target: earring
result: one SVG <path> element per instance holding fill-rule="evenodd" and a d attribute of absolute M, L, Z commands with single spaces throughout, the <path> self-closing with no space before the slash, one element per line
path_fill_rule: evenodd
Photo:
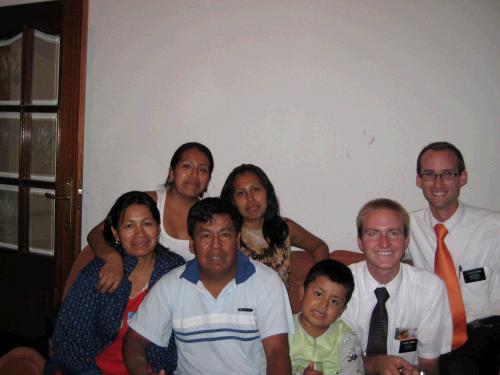
<path fill-rule="evenodd" d="M 119 246 L 120 245 L 120 241 L 117 239 L 115 239 L 115 244 Z"/>

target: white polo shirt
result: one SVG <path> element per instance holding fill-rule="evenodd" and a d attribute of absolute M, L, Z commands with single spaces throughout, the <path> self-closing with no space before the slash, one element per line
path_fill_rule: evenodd
<path fill-rule="evenodd" d="M 460 202 L 457 210 L 452 217 L 443 223 L 449 232 L 445 238 L 445 242 L 454 262 L 459 281 L 466 314 L 467 322 L 494 315 L 500 315 L 500 213 L 467 205 Z M 434 225 L 439 222 L 432 216 L 430 209 L 427 208 L 411 213 L 410 238 L 410 243 L 405 257 L 412 260 L 415 266 L 434 272 L 434 262 L 436 246 L 436 236 L 434 230 Z M 467 277 L 470 272 L 471 278 Z"/>
<path fill-rule="evenodd" d="M 178 353 L 178 365 L 175 373 L 192 375 L 201 374 L 265 374 L 266 366 L 262 340 L 275 334 L 293 333 L 294 329 L 293 320 L 286 290 L 281 280 L 275 271 L 253 260 L 238 252 L 236 277 L 221 292 L 215 299 L 199 279 L 199 265 L 196 259 L 170 272 L 160 279 L 148 294 L 133 319 L 129 322 L 129 326 L 153 343 L 162 346 L 167 346 L 171 333 L 174 332 Z"/>
<path fill-rule="evenodd" d="M 360 339 L 363 351 L 366 352 L 371 314 L 377 301 L 373 290 L 382 286 L 388 290 L 390 297 L 386 303 L 388 318 L 387 354 L 400 356 L 413 365 L 418 365 L 418 357 L 429 359 L 434 358 L 451 350 L 452 329 L 451 315 L 444 283 L 434 274 L 402 263 L 399 272 L 395 278 L 386 285 L 381 285 L 372 277 L 367 268 L 366 260 L 358 263 L 350 265 L 355 281 L 355 287 L 353 295 L 342 317 L 356 332 Z"/>

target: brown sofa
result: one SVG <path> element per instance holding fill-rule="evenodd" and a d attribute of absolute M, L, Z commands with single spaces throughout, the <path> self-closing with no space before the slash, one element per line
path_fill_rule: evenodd
<path fill-rule="evenodd" d="M 26 347 L 17 347 L 0 357 L 0 375 L 42 375 L 45 360 L 42 355 L 32 348 Z"/>
<path fill-rule="evenodd" d="M 301 251 L 293 251 L 291 257 L 291 264 L 289 280 L 290 282 L 290 286 L 289 295 L 293 313 L 296 313 L 300 311 L 299 289 L 303 284 L 309 270 L 315 262 L 309 252 Z M 347 265 L 361 261 L 365 259 L 364 253 L 345 250 L 336 250 L 330 253 L 330 258 L 337 260 Z"/>

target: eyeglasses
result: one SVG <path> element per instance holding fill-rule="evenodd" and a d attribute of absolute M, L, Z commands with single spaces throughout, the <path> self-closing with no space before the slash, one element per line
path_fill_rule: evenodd
<path fill-rule="evenodd" d="M 447 170 L 440 173 L 437 173 L 433 171 L 423 171 L 420 176 L 421 176 L 422 180 L 427 181 L 433 181 L 439 176 L 442 180 L 449 181 L 453 181 L 458 175 L 458 173 L 452 170 Z"/>

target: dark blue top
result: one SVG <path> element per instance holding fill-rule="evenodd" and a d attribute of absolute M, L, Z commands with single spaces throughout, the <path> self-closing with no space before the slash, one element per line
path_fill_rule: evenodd
<path fill-rule="evenodd" d="M 62 370 L 63 374 L 101 374 L 100 369 L 96 366 L 95 359 L 103 351 L 115 340 L 119 332 L 124 312 L 128 302 L 131 290 L 131 284 L 128 278 L 137 265 L 137 258 L 129 255 L 123 250 L 124 276 L 118 289 L 113 294 L 101 293 L 96 288 L 99 278 L 99 271 L 105 263 L 99 259 L 94 259 L 81 271 L 71 288 L 58 314 L 53 336 L 54 354 L 45 365 L 44 375 L 55 374 L 57 370 Z M 155 372 L 164 369 L 168 372 L 175 370 L 177 362 L 177 353 L 173 335 L 167 348 L 163 348 L 151 343 L 147 350 L 148 360 Z M 185 263 L 182 257 L 169 251 L 159 244 L 156 249 L 156 260 L 149 284 L 149 289 L 164 275 L 172 269 Z"/>

